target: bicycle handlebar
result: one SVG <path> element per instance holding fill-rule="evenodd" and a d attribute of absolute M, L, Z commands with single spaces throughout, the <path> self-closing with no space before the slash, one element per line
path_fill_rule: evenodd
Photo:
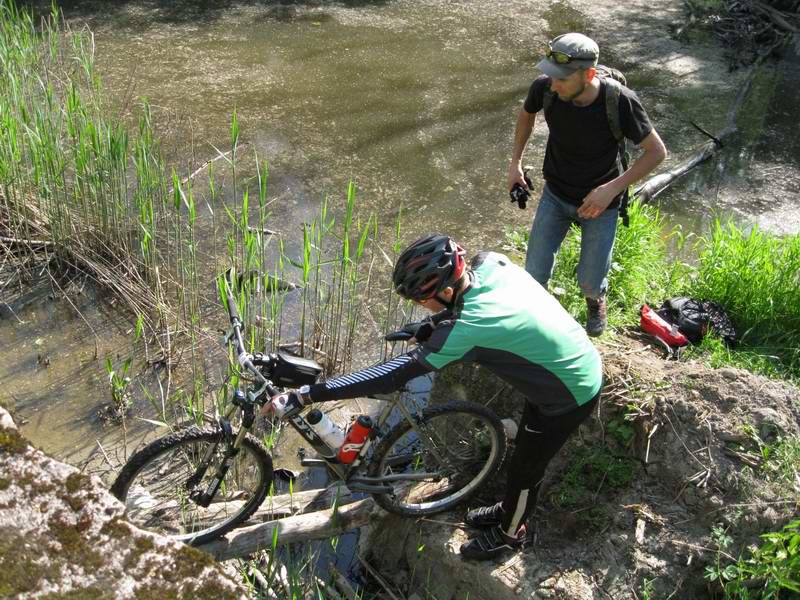
<path fill-rule="evenodd" d="M 385 340 L 390 342 L 397 341 L 405 341 L 411 339 L 414 335 L 410 332 L 402 330 L 398 330 L 385 335 L 384 338 Z"/>
<path fill-rule="evenodd" d="M 225 337 L 224 342 L 229 345 L 233 340 L 236 359 L 241 368 L 251 372 L 262 386 L 254 392 L 250 392 L 254 400 L 265 391 L 271 397 L 280 393 L 262 374 L 253 363 L 253 357 L 247 352 L 244 344 L 242 332 L 243 328 L 243 322 L 238 312 L 232 291 L 234 270 L 229 269 L 223 278 L 231 330 Z"/>

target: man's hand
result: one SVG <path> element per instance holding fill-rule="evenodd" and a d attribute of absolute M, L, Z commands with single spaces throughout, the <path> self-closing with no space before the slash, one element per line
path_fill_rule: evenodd
<path fill-rule="evenodd" d="M 408 343 L 420 343 L 426 341 L 432 333 L 435 327 L 430 317 L 428 317 L 419 322 L 410 323 L 404 326 L 403 331 L 413 334 L 413 337 L 408 340 Z"/>
<path fill-rule="evenodd" d="M 525 179 L 523 169 L 519 163 L 512 163 L 509 168 L 508 175 L 508 189 L 509 193 L 513 189 L 516 184 L 520 185 L 526 189 L 528 189 Z"/>
<path fill-rule="evenodd" d="M 592 219 L 596 218 L 603 213 L 612 202 L 619 192 L 606 183 L 592 190 L 584 199 L 582 204 L 577 211 L 578 216 L 585 219 Z"/>
<path fill-rule="evenodd" d="M 300 412 L 304 405 L 301 395 L 296 390 L 291 390 L 286 393 L 275 396 L 261 408 L 260 415 L 267 418 L 275 418 L 279 419 Z"/>

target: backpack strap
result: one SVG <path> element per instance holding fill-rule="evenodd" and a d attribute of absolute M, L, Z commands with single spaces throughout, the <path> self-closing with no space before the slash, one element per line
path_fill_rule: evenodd
<path fill-rule="evenodd" d="M 623 144 L 625 140 L 621 127 L 620 113 L 619 109 L 622 84 L 611 77 L 603 77 L 603 80 L 606 84 L 606 110 L 608 123 L 612 133 L 618 144 Z"/>
<path fill-rule="evenodd" d="M 549 85 L 546 85 L 543 91 L 543 99 L 542 110 L 545 115 L 549 110 L 552 106 L 554 102 L 556 94 L 551 90 Z"/>
<path fill-rule="evenodd" d="M 620 97 L 623 84 L 610 76 L 604 76 L 605 88 L 607 121 L 612 134 L 618 144 L 617 164 L 620 175 L 628 169 L 628 154 L 626 146 L 626 139 L 622 131 L 620 115 Z M 619 214 L 625 227 L 629 226 L 628 204 L 631 198 L 631 191 L 629 187 L 624 190 L 619 206 Z"/>

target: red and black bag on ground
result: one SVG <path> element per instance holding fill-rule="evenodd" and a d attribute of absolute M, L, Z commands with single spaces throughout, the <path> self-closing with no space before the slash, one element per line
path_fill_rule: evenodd
<path fill-rule="evenodd" d="M 652 309 L 649 305 L 643 304 L 640 310 L 640 325 L 643 331 L 655 337 L 664 344 L 670 348 L 679 348 L 688 345 L 689 341 L 684 334 L 679 331 L 678 326 L 665 320 L 657 311 Z"/>
<path fill-rule="evenodd" d="M 711 301 L 700 301 L 685 297 L 677 297 L 666 300 L 658 310 L 654 310 L 646 304 L 642 306 L 640 324 L 642 329 L 655 337 L 667 347 L 668 353 L 673 354 L 690 343 L 699 344 L 708 332 L 712 331 L 717 335 L 729 346 L 735 345 L 737 338 L 733 322 L 720 305 Z"/>

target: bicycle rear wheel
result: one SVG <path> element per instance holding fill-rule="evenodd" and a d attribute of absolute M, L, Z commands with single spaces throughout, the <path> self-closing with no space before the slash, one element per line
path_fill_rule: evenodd
<path fill-rule="evenodd" d="M 219 488 L 207 507 L 202 507 L 190 497 L 191 491 L 207 489 L 225 450 L 222 430 L 192 427 L 156 440 L 132 456 L 124 466 L 111 488 L 111 492 L 126 505 L 126 515 L 129 521 L 139 527 L 164 534 L 181 541 L 196 545 L 215 539 L 250 517 L 264 500 L 272 482 L 272 460 L 262 444 L 250 434 L 246 435 Z M 209 449 L 213 449 L 211 463 L 199 481 L 191 481 L 201 460 Z"/>
<path fill-rule="evenodd" d="M 506 435 L 500 419 L 486 407 L 468 402 L 453 401 L 446 404 L 425 409 L 415 428 L 405 420 L 391 430 L 376 448 L 368 472 L 371 477 L 395 476 L 399 479 L 392 482 L 394 494 L 374 494 L 375 501 L 388 511 L 405 516 L 428 515 L 446 510 L 465 500 L 497 471 L 506 451 Z"/>

